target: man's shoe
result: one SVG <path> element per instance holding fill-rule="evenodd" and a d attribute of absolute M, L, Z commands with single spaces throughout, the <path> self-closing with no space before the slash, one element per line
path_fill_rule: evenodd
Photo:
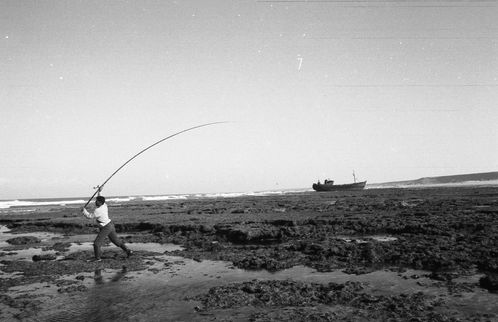
<path fill-rule="evenodd" d="M 100 258 L 94 258 L 87 260 L 87 262 L 100 262 L 103 260 Z"/>

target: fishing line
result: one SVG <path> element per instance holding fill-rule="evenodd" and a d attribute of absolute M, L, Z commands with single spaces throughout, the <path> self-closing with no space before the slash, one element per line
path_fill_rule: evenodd
<path fill-rule="evenodd" d="M 221 121 L 219 122 L 215 122 L 198 125 L 181 131 L 175 133 L 158 141 L 143 149 L 139 152 L 137 153 L 129 159 L 110 175 L 102 184 L 95 187 L 96 191 L 90 198 L 87 202 L 84 207 L 88 205 L 98 192 L 100 192 L 106 183 L 118 172 L 130 162 L 138 156 L 156 145 L 166 140 L 183 133 L 189 131 L 199 128 L 218 124 L 227 123 L 229 122 L 225 121 Z"/>

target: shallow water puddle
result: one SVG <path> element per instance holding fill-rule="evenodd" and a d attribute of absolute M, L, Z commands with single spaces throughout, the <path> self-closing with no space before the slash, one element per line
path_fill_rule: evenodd
<path fill-rule="evenodd" d="M 205 260 L 201 262 L 176 256 L 170 256 L 165 252 L 183 249 L 178 245 L 151 243 L 129 243 L 128 246 L 134 251 L 147 251 L 155 253 L 144 257 L 147 268 L 140 271 L 129 271 L 125 268 L 121 269 L 100 269 L 97 262 L 94 272 L 82 272 L 78 274 L 62 276 L 57 283 L 36 283 L 10 288 L 8 293 L 12 298 L 28 296 L 33 296 L 42 303 L 42 310 L 35 315 L 37 320 L 52 321 L 101 321 L 110 320 L 155 321 L 164 320 L 181 321 L 202 321 L 206 318 L 194 309 L 201 303 L 185 299 L 193 296 L 207 292 L 211 287 L 256 279 L 263 280 L 280 280 L 289 279 L 312 283 L 343 283 L 349 281 L 355 281 L 369 283 L 365 291 L 379 295 L 422 292 L 436 297 L 444 296 L 446 305 L 457 310 L 472 313 L 481 313 L 485 312 L 498 314 L 498 309 L 495 305 L 498 301 L 498 294 L 492 294 L 476 286 L 480 275 L 459 279 L 458 282 L 475 285 L 469 292 L 458 292 L 456 296 L 452 296 L 443 284 L 425 277 L 428 272 L 411 270 L 401 273 L 385 270 L 359 275 L 352 275 L 344 273 L 340 270 L 325 273 L 303 266 L 298 266 L 275 273 L 264 271 L 251 271 L 235 268 L 227 262 Z M 63 254 L 82 251 L 91 251 L 94 235 L 79 235 L 66 237 L 62 241 L 71 243 L 69 249 Z M 370 240 L 389 241 L 395 240 L 388 236 L 345 237 L 352 241 L 361 242 Z M 29 248 L 16 255 L 3 255 L 2 259 L 12 259 L 8 256 L 24 256 L 30 259 L 34 252 L 42 252 L 41 248 Z M 0 319 L 13 317 L 9 308 L 0 315 Z M 103 248 L 104 254 L 107 247 L 116 248 L 112 245 Z M 2 278 L 15 276 L 11 274 Z"/>
<path fill-rule="evenodd" d="M 476 288 L 467 293 L 462 293 L 457 297 L 448 297 L 448 290 L 432 280 L 422 276 L 428 272 L 411 270 L 401 273 L 389 271 L 379 271 L 362 275 L 351 275 L 338 271 L 322 273 L 308 267 L 298 266 L 275 273 L 264 271 L 251 271 L 235 268 L 230 264 L 225 262 L 207 260 L 200 262 L 175 256 L 160 255 L 151 257 L 152 264 L 144 271 L 127 272 L 125 268 L 121 270 L 104 270 L 96 269 L 94 273 L 85 273 L 79 274 L 87 291 L 58 294 L 57 287 L 40 284 L 10 289 L 15 293 L 25 293 L 46 295 L 45 306 L 50 310 L 41 312 L 37 317 L 47 320 L 97 321 L 102 320 L 160 320 L 166 316 L 170 320 L 182 320 L 201 321 L 203 317 L 194 310 L 199 303 L 185 298 L 206 292 L 212 287 L 235 282 L 249 281 L 254 279 L 265 280 L 282 280 L 289 279 L 306 282 L 321 283 L 355 281 L 369 283 L 365 291 L 380 295 L 422 292 L 428 295 L 439 296 L 445 295 L 447 305 L 458 310 L 474 313 L 498 313 L 495 304 L 498 300 L 498 295 Z M 476 282 L 478 276 L 462 279 L 461 282 Z M 75 281 L 77 274 L 63 277 L 68 281 Z"/>
<path fill-rule="evenodd" d="M 368 243 L 369 241 L 384 242 L 390 242 L 398 240 L 398 237 L 379 235 L 372 235 L 370 236 L 337 236 L 337 240 L 338 239 L 348 242 L 364 243 Z"/>
<path fill-rule="evenodd" d="M 41 245 L 40 247 L 33 248 L 35 247 L 30 248 L 20 249 L 11 249 L 6 252 L 8 254 L 6 254 L 1 257 L 0 258 L 3 260 L 27 260 L 31 261 L 33 257 L 33 256 L 38 255 L 55 254 L 57 252 L 53 250 L 42 250 Z"/>
<path fill-rule="evenodd" d="M 179 245 L 171 244 L 147 243 L 127 243 L 126 245 L 133 251 L 145 251 L 161 253 L 174 251 L 183 249 L 183 247 Z M 90 241 L 84 242 L 72 242 L 69 249 L 66 253 L 71 253 L 88 250 L 93 250 L 93 241 Z M 103 254 L 106 249 L 112 249 L 117 247 L 109 243 L 109 245 L 104 245 L 102 248 Z M 95 238 L 95 235 L 91 235 L 92 240 Z"/>
<path fill-rule="evenodd" d="M 46 232 L 35 232 L 14 234 L 10 233 L 10 229 L 5 226 L 0 226 L 0 253 L 4 252 L 0 258 L 1 260 L 32 260 L 33 256 L 38 255 L 56 254 L 60 252 L 53 250 L 44 250 L 43 248 L 53 245 L 56 242 L 70 243 L 69 250 L 62 252 L 66 254 L 87 250 L 93 250 L 93 244 L 96 234 L 77 235 L 65 236 L 61 234 Z M 181 246 L 172 244 L 146 243 L 128 243 L 129 248 L 133 250 L 140 250 L 161 253 L 184 249 Z M 42 241 L 36 244 L 22 245 L 11 245 L 5 241 L 15 237 L 25 237 L 29 236 L 38 238 Z M 102 247 L 103 252 L 107 248 L 115 247 L 113 244 L 109 244 Z M 60 260 L 64 258 L 64 255 L 58 255 L 56 259 Z"/>
<path fill-rule="evenodd" d="M 6 249 L 10 249 L 23 248 L 24 245 L 12 245 L 6 242 L 8 240 L 17 237 L 35 237 L 40 239 L 40 243 L 35 246 L 41 246 L 45 243 L 54 239 L 61 238 L 63 235 L 49 232 L 37 232 L 15 233 L 10 233 L 11 230 L 5 226 L 0 225 L 0 250 Z"/>

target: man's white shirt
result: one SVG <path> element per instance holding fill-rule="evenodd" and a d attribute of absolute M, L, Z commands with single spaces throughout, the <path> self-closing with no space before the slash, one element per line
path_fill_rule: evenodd
<path fill-rule="evenodd" d="M 95 218 L 100 226 L 102 226 L 102 227 L 106 225 L 111 221 L 108 216 L 108 209 L 107 204 L 104 203 L 104 204 L 99 207 L 95 209 L 93 213 L 89 213 L 86 209 L 83 208 L 83 213 L 85 217 L 90 218 Z"/>

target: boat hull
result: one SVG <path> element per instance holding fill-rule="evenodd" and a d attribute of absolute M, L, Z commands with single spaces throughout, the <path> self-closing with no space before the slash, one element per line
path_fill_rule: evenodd
<path fill-rule="evenodd" d="M 333 184 L 321 184 L 313 183 L 312 188 L 316 191 L 343 191 L 358 190 L 362 190 L 364 189 L 366 185 L 366 181 L 362 181 L 364 182 L 360 182 L 348 184 L 335 185 Z"/>

